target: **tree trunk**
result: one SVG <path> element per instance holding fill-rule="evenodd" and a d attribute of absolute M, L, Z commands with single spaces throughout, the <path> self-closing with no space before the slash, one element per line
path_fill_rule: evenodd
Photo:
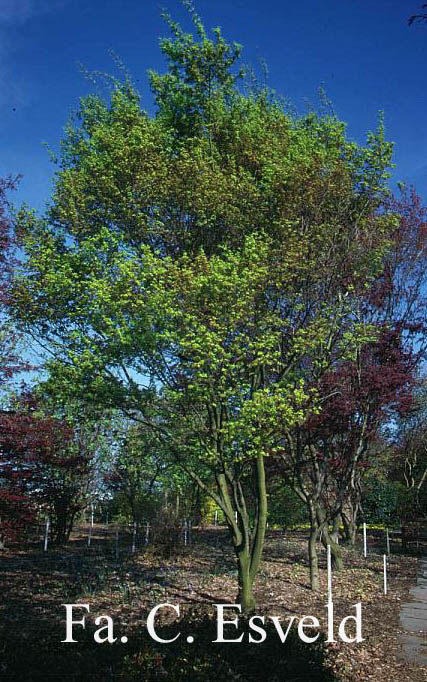
<path fill-rule="evenodd" d="M 319 536 L 319 531 L 320 531 L 315 513 L 311 504 L 310 506 L 310 532 L 308 546 L 310 577 L 310 583 L 312 591 L 319 591 L 320 587 L 320 580 L 317 547 L 317 543 Z"/>
<path fill-rule="evenodd" d="M 329 530 L 328 521 L 326 514 L 320 506 L 316 510 L 316 515 L 317 521 L 322 530 L 322 542 L 325 548 L 329 545 L 331 549 L 331 553 L 332 567 L 334 571 L 340 571 L 344 567 L 342 555 L 342 549 Z"/>
<path fill-rule="evenodd" d="M 267 499 L 264 458 L 263 454 L 259 454 L 256 461 L 255 476 L 257 504 L 256 505 L 253 538 L 251 535 L 249 514 L 247 510 L 242 487 L 239 481 L 227 479 L 225 474 L 218 474 L 217 479 L 218 492 L 220 496 L 224 513 L 232 535 L 234 548 L 236 555 L 238 575 L 238 601 L 241 605 L 243 613 L 250 613 L 254 611 L 256 603 L 253 591 L 254 581 L 261 562 L 264 543 L 267 519 Z M 232 498 L 229 491 L 232 490 Z"/>
<path fill-rule="evenodd" d="M 201 492 L 200 487 L 197 486 L 195 490 L 195 494 L 194 494 L 191 513 L 194 520 L 194 525 L 199 526 L 201 525 L 202 515 L 202 503 Z"/>
<path fill-rule="evenodd" d="M 320 587 L 320 581 L 318 561 L 317 547 L 317 543 L 319 532 L 317 528 L 310 528 L 309 547 L 309 556 L 310 578 L 310 583 L 312 591 L 319 591 Z"/>
<path fill-rule="evenodd" d="M 66 535 L 66 541 L 67 543 L 69 539 L 73 528 L 75 515 L 76 515 L 76 512 L 74 512 L 70 514 Z"/>
<path fill-rule="evenodd" d="M 357 530 L 357 522 L 361 507 L 361 487 L 360 482 L 357 482 L 355 486 L 351 491 L 345 504 L 342 511 L 342 517 L 347 545 L 354 546 L 356 542 Z"/>
<path fill-rule="evenodd" d="M 342 549 L 338 543 L 334 540 L 333 536 L 329 531 L 327 525 L 325 525 L 322 535 L 322 541 L 325 547 L 330 544 L 331 551 L 331 555 L 332 567 L 334 571 L 339 571 L 343 569 L 344 565 L 342 555 Z"/>
<path fill-rule="evenodd" d="M 66 543 L 67 539 L 67 532 L 68 528 L 67 519 L 67 506 L 62 501 L 54 507 L 53 531 L 54 543 L 58 545 L 62 545 Z"/>
<path fill-rule="evenodd" d="M 335 543 L 339 544 L 340 530 L 341 522 L 342 524 L 341 514 L 337 514 L 334 519 L 333 522 L 332 526 L 332 530 L 330 533 L 330 535 L 332 539 Z"/>
<path fill-rule="evenodd" d="M 268 510 L 265 474 L 264 456 L 261 453 L 257 458 L 256 476 L 257 486 L 257 507 L 256 530 L 251 554 L 250 573 L 252 581 L 253 581 L 261 563 L 262 554 L 264 545 Z"/>
<path fill-rule="evenodd" d="M 357 525 L 354 519 L 352 513 L 347 516 L 346 512 L 342 514 L 342 519 L 344 527 L 345 539 L 346 544 L 350 546 L 355 546 L 357 533 Z"/>
<path fill-rule="evenodd" d="M 250 573 L 250 563 L 249 548 L 246 546 L 237 551 L 238 565 L 238 596 L 237 601 L 241 605 L 243 613 L 247 614 L 253 612 L 255 609 L 256 604 L 253 592 L 253 580 Z"/>

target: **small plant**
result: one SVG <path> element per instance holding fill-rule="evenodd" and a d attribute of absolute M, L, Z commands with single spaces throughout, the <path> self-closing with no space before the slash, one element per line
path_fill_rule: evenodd
<path fill-rule="evenodd" d="M 164 508 L 151 523 L 151 541 L 156 552 L 166 559 L 171 559 L 181 554 L 184 550 L 185 545 L 184 542 L 185 535 L 184 530 L 184 522 L 171 508 Z"/>

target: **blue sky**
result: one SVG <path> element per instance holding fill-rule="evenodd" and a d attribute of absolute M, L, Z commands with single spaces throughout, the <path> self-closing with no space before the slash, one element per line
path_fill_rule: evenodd
<path fill-rule="evenodd" d="M 421 0 L 309 0 L 302 2 L 280 0 L 197 0 L 197 9 L 207 27 L 220 25 L 226 37 L 244 45 L 243 60 L 255 66 L 264 58 L 268 64 L 270 86 L 290 100 L 303 112 L 308 103 L 316 104 L 319 85 L 324 87 L 339 117 L 348 122 L 349 136 L 361 142 L 366 131 L 375 127 L 378 109 L 385 110 L 387 137 L 395 142 L 395 178 L 413 181 L 427 202 L 427 24 L 407 26 L 407 17 L 421 7 Z M 0 133 L 1 143 L 0 174 L 21 173 L 25 175 L 16 198 L 40 210 L 48 199 L 53 169 L 43 142 L 56 150 L 71 109 L 77 108 L 79 97 L 93 90 L 77 66 L 81 61 L 87 69 L 114 72 L 114 65 L 108 52 L 111 48 L 121 57 L 141 92 L 145 109 L 153 110 L 146 75 L 147 68 L 163 69 L 164 65 L 158 46 L 158 37 L 168 32 L 160 16 L 162 5 L 186 27 L 190 26 L 186 12 L 177 0 L 16 0 L 0 0 Z"/>

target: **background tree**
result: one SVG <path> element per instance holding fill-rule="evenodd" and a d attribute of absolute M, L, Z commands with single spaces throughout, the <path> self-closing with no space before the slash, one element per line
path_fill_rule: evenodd
<path fill-rule="evenodd" d="M 398 482 L 404 487 L 405 491 L 402 495 L 401 503 L 403 520 L 427 515 L 427 423 L 425 382 L 422 382 L 416 393 L 412 408 L 399 423 L 397 431 L 393 435 L 392 443 L 389 452 L 389 459 L 387 469 L 391 479 Z"/>
<path fill-rule="evenodd" d="M 2 453 L 7 463 L 1 470 L 2 487 L 9 495 L 14 495 L 16 490 L 21 490 L 27 505 L 32 511 L 42 508 L 51 518 L 52 536 L 55 542 L 62 543 L 68 540 L 76 514 L 87 506 L 94 497 L 95 461 L 96 451 L 100 443 L 100 425 L 84 423 L 82 418 L 79 423 L 69 415 L 60 417 L 47 413 L 34 394 L 27 393 L 14 403 L 13 409 L 3 411 L 0 418 L 0 440 Z"/>
<path fill-rule="evenodd" d="M 114 451 L 110 454 L 104 477 L 106 487 L 115 497 L 115 505 L 119 495 L 125 503 L 119 506 L 139 529 L 142 520 L 148 520 L 152 518 L 160 507 L 165 493 L 165 486 L 170 489 L 172 474 L 168 470 L 168 464 L 165 456 L 162 457 L 162 445 L 155 431 L 131 422 L 121 420 L 121 426 L 120 433 L 116 434 Z"/>
<path fill-rule="evenodd" d="M 360 288 L 352 315 L 372 334 L 349 352 L 345 346 L 330 348 L 326 372 L 319 371 L 318 365 L 306 365 L 312 385 L 316 387 L 322 407 L 321 414 L 310 416 L 307 423 L 286 432 L 283 439 L 287 446 L 282 454 L 285 479 L 295 490 L 310 510 L 311 528 L 309 547 L 312 587 L 319 585 L 316 544 L 318 536 L 331 546 L 335 568 L 341 566 L 341 551 L 336 541 L 339 524 L 343 521 L 347 540 L 354 544 L 357 525 L 357 516 L 361 510 L 364 475 L 377 456 L 377 443 L 383 429 L 408 409 L 417 371 L 425 355 L 426 226 L 424 209 L 415 191 L 402 188 L 399 200 L 391 196 L 385 198 L 383 208 L 397 217 L 395 228 L 390 231 L 390 243 L 383 257 L 378 273 L 365 290 Z M 339 288 L 339 283 L 334 282 L 331 289 Z"/>

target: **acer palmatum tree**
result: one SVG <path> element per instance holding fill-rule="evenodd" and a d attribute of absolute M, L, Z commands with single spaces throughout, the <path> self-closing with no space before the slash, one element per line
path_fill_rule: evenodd
<path fill-rule="evenodd" d="M 393 428 L 391 434 L 379 448 L 380 452 L 388 449 L 391 440 L 396 442 L 397 435 L 402 433 L 402 425 L 413 423 L 411 415 L 419 413 L 419 400 L 422 368 L 426 357 L 427 339 L 427 320 L 425 312 L 427 301 L 427 211 L 414 189 L 401 186 L 399 196 L 391 196 L 387 203 L 389 209 L 399 217 L 392 239 L 392 245 L 387 254 L 382 272 L 370 289 L 368 297 L 361 309 L 364 319 L 388 331 L 389 337 L 399 338 L 400 351 L 405 354 L 409 370 L 413 378 L 412 386 L 415 397 L 414 404 L 409 408 L 394 412 Z M 356 489 L 352 493 L 355 504 L 349 503 L 348 514 L 342 514 L 347 537 L 353 541 L 357 515 L 361 508 L 356 500 L 361 498 L 364 471 L 356 480 Z M 399 460 L 398 449 L 391 448 L 390 453 L 394 452 Z M 389 465 L 379 464 L 385 468 L 385 474 L 388 475 Z M 349 536 L 347 521 L 351 519 Z"/>
<path fill-rule="evenodd" d="M 76 514 L 84 508 L 93 497 L 94 452 L 91 446 L 93 434 L 64 418 L 60 418 L 44 413 L 37 401 L 32 395 L 26 394 L 13 409 L 3 411 L 0 415 L 0 447 L 8 464 L 1 471 L 2 487 L 10 494 L 19 488 L 34 512 L 40 508 L 50 515 L 51 521 L 52 537 L 55 542 L 62 543 L 68 539 Z"/>
<path fill-rule="evenodd" d="M 354 542 L 358 515 L 360 508 L 364 473 L 377 451 L 376 443 L 384 426 L 407 410 L 416 375 L 425 354 L 426 335 L 425 318 L 425 302 L 427 262 L 425 210 L 414 191 L 403 189 L 399 199 L 389 197 L 385 202 L 386 208 L 396 216 L 396 224 L 391 236 L 390 246 L 384 254 L 381 270 L 368 289 L 362 290 L 354 314 L 368 332 L 365 341 L 348 355 L 345 344 L 331 345 L 330 364 L 323 373 L 310 361 L 304 370 L 311 373 L 311 381 L 318 395 L 318 413 L 313 415 L 301 426 L 285 430 L 283 442 L 287 445 L 282 453 L 283 472 L 287 481 L 307 506 L 311 523 L 309 547 L 312 586 L 317 589 L 319 583 L 316 544 L 319 537 L 331 546 L 335 568 L 341 567 L 340 547 L 336 541 L 338 525 L 343 521 L 348 541 Z"/>
<path fill-rule="evenodd" d="M 44 219 L 22 210 L 18 220 L 26 259 L 15 288 L 16 314 L 31 333 L 54 351 L 55 359 L 49 368 L 63 389 L 120 410 L 159 433 L 178 464 L 224 513 L 234 550 L 238 572 L 238 598 L 246 612 L 255 608 L 253 585 L 262 557 L 268 509 L 264 459 L 281 438 L 282 423 L 291 428 L 305 420 L 313 408 L 311 363 L 317 380 L 329 367 L 344 327 L 346 348 L 359 344 L 364 334 L 353 313 L 360 290 L 375 277 L 395 220 L 383 207 L 392 147 L 385 139 L 383 124 L 360 147 L 347 139 L 343 122 L 325 113 L 292 116 L 266 88 L 239 88 L 239 46 L 225 42 L 218 28 L 209 37 L 198 17 L 193 14 L 195 35 L 187 34 L 169 18 L 172 37 L 160 41 L 167 63 L 167 74 L 150 74 L 158 111 L 154 117 L 141 110 L 139 99 L 129 82 L 115 85 L 108 103 L 92 96 L 84 101 L 74 130 L 69 127 L 52 202 Z M 156 391 L 167 411 L 152 417 L 147 378 L 152 377 Z"/>
<path fill-rule="evenodd" d="M 284 443 L 286 447 L 280 453 L 282 461 L 282 471 L 287 481 L 307 506 L 310 520 L 309 554 L 311 583 L 313 589 L 319 589 L 317 545 L 320 535 L 325 544 L 331 545 L 333 563 L 336 570 L 342 567 L 341 549 L 331 528 L 341 517 L 349 514 L 349 505 L 357 505 L 362 475 L 369 463 L 382 427 L 392 419 L 394 414 L 406 411 L 410 403 L 413 380 L 411 356 L 403 351 L 398 334 L 383 330 L 375 343 L 366 344 L 354 361 L 344 361 L 323 377 L 318 389 L 325 399 L 321 410 L 309 418 L 304 424 L 285 434 Z M 348 520 L 349 525 L 355 523 L 355 516 Z"/>

